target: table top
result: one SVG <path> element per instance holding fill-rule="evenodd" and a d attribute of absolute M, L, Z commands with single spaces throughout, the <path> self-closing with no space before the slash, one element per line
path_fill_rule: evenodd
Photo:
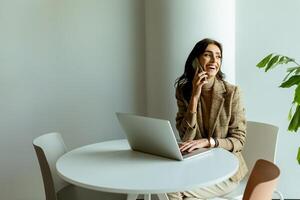
<path fill-rule="evenodd" d="M 163 193 L 180 191 L 184 191 L 215 184 L 231 177 L 238 169 L 238 159 L 231 153 L 221 148 L 215 148 L 211 152 L 182 161 L 173 160 L 166 158 L 134 151 L 131 150 L 127 140 L 113 140 L 111 141 L 103 142 L 89 145 L 78 148 L 67 153 L 57 160 L 56 167 L 59 175 L 66 181 L 79 186 L 95 190 L 118 193 Z"/>

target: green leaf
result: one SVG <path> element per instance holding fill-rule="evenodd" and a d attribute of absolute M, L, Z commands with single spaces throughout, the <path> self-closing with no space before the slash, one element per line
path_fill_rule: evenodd
<path fill-rule="evenodd" d="M 265 73 L 266 72 L 270 69 L 275 67 L 278 63 L 277 63 L 279 59 L 279 57 L 281 56 L 277 55 L 275 56 L 270 60 L 265 69 Z"/>
<path fill-rule="evenodd" d="M 283 64 L 285 61 L 286 56 L 285 58 L 285 56 L 281 56 L 281 57 L 278 62 L 279 64 Z"/>
<path fill-rule="evenodd" d="M 300 104 L 300 84 L 298 84 L 297 88 L 295 90 L 294 98 L 294 102 L 297 102 L 295 103 Z"/>
<path fill-rule="evenodd" d="M 289 76 L 292 72 L 293 71 L 290 72 L 284 77 L 283 82 L 285 82 L 288 78 Z"/>
<path fill-rule="evenodd" d="M 298 152 L 297 159 L 300 166 L 300 146 L 298 149 Z"/>
<path fill-rule="evenodd" d="M 292 119 L 292 115 L 293 107 L 294 104 L 293 104 L 290 109 L 288 115 L 288 120 L 290 121 Z"/>
<path fill-rule="evenodd" d="M 291 131 L 297 132 L 298 129 L 300 125 L 300 107 L 298 104 L 295 112 L 289 125 L 288 130 Z"/>
<path fill-rule="evenodd" d="M 286 81 L 284 82 L 278 87 L 287 88 L 288 88 L 299 83 L 300 81 L 300 75 L 295 75 L 291 77 Z"/>
<path fill-rule="evenodd" d="M 287 72 L 293 72 L 295 70 L 300 69 L 300 66 L 294 66 L 296 67 L 291 67 L 287 68 Z"/>
<path fill-rule="evenodd" d="M 270 60 L 273 54 L 272 52 L 271 54 L 270 54 L 261 60 L 256 66 L 260 68 L 264 68 Z"/>
<path fill-rule="evenodd" d="M 292 58 L 290 58 L 286 56 L 282 56 L 279 61 L 278 64 L 286 64 L 293 61 L 295 60 Z"/>
<path fill-rule="evenodd" d="M 286 56 L 285 55 L 286 60 L 285 58 L 284 64 L 286 64 L 290 62 L 294 62 L 296 60 L 294 58 L 290 58 Z"/>
<path fill-rule="evenodd" d="M 294 66 L 296 67 L 291 67 L 287 68 L 287 75 L 284 77 L 283 82 L 287 80 L 290 75 L 294 72 L 295 76 L 296 75 L 300 74 L 300 66 Z"/>

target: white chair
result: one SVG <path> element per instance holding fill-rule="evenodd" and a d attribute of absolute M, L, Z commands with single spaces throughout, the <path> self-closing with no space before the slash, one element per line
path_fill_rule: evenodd
<path fill-rule="evenodd" d="M 62 138 L 59 133 L 51 133 L 40 136 L 33 140 L 33 145 L 36 152 L 40 167 L 42 175 L 43 180 L 46 200 L 92 200 L 112 200 L 116 199 L 120 200 L 128 198 L 126 194 L 117 194 L 101 192 L 95 191 L 74 186 L 66 182 L 60 178 L 57 174 L 55 165 L 58 158 L 66 153 L 66 147 Z"/>
<path fill-rule="evenodd" d="M 254 168 L 255 162 L 259 159 L 264 159 L 269 161 L 275 163 L 278 132 L 279 128 L 273 125 L 269 124 L 251 121 L 247 121 L 247 131 L 246 142 L 242 153 L 244 157 L 246 163 L 250 171 Z M 232 192 L 226 195 L 222 198 L 234 200 L 242 199 L 249 176 L 249 173 L 240 183 L 238 187 Z M 279 191 L 275 190 L 274 193 L 276 193 L 281 200 L 283 200 L 283 195 Z"/>

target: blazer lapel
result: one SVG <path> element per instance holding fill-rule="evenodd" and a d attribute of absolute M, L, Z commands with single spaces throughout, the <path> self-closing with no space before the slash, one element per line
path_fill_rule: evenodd
<path fill-rule="evenodd" d="M 219 117 L 220 113 L 221 109 L 222 110 L 225 99 L 224 100 L 223 93 L 227 92 L 221 80 L 215 79 L 215 82 L 213 87 L 212 96 L 212 101 L 210 113 L 209 124 L 209 136 L 210 138 L 213 134 L 216 126 L 217 118 Z"/>
<path fill-rule="evenodd" d="M 202 136 L 202 138 L 206 137 L 205 135 L 203 123 L 202 108 L 201 102 L 199 99 L 198 103 L 197 112 L 198 118 L 201 123 L 198 123 L 198 125 L 200 132 Z"/>

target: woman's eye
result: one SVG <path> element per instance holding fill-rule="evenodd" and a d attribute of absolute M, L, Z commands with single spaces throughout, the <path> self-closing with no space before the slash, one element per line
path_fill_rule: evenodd
<path fill-rule="evenodd" d="M 216 59 L 222 59 L 222 56 L 220 55 L 215 55 L 208 53 L 204 53 L 203 56 L 206 57 L 213 58 L 215 56 Z"/>

